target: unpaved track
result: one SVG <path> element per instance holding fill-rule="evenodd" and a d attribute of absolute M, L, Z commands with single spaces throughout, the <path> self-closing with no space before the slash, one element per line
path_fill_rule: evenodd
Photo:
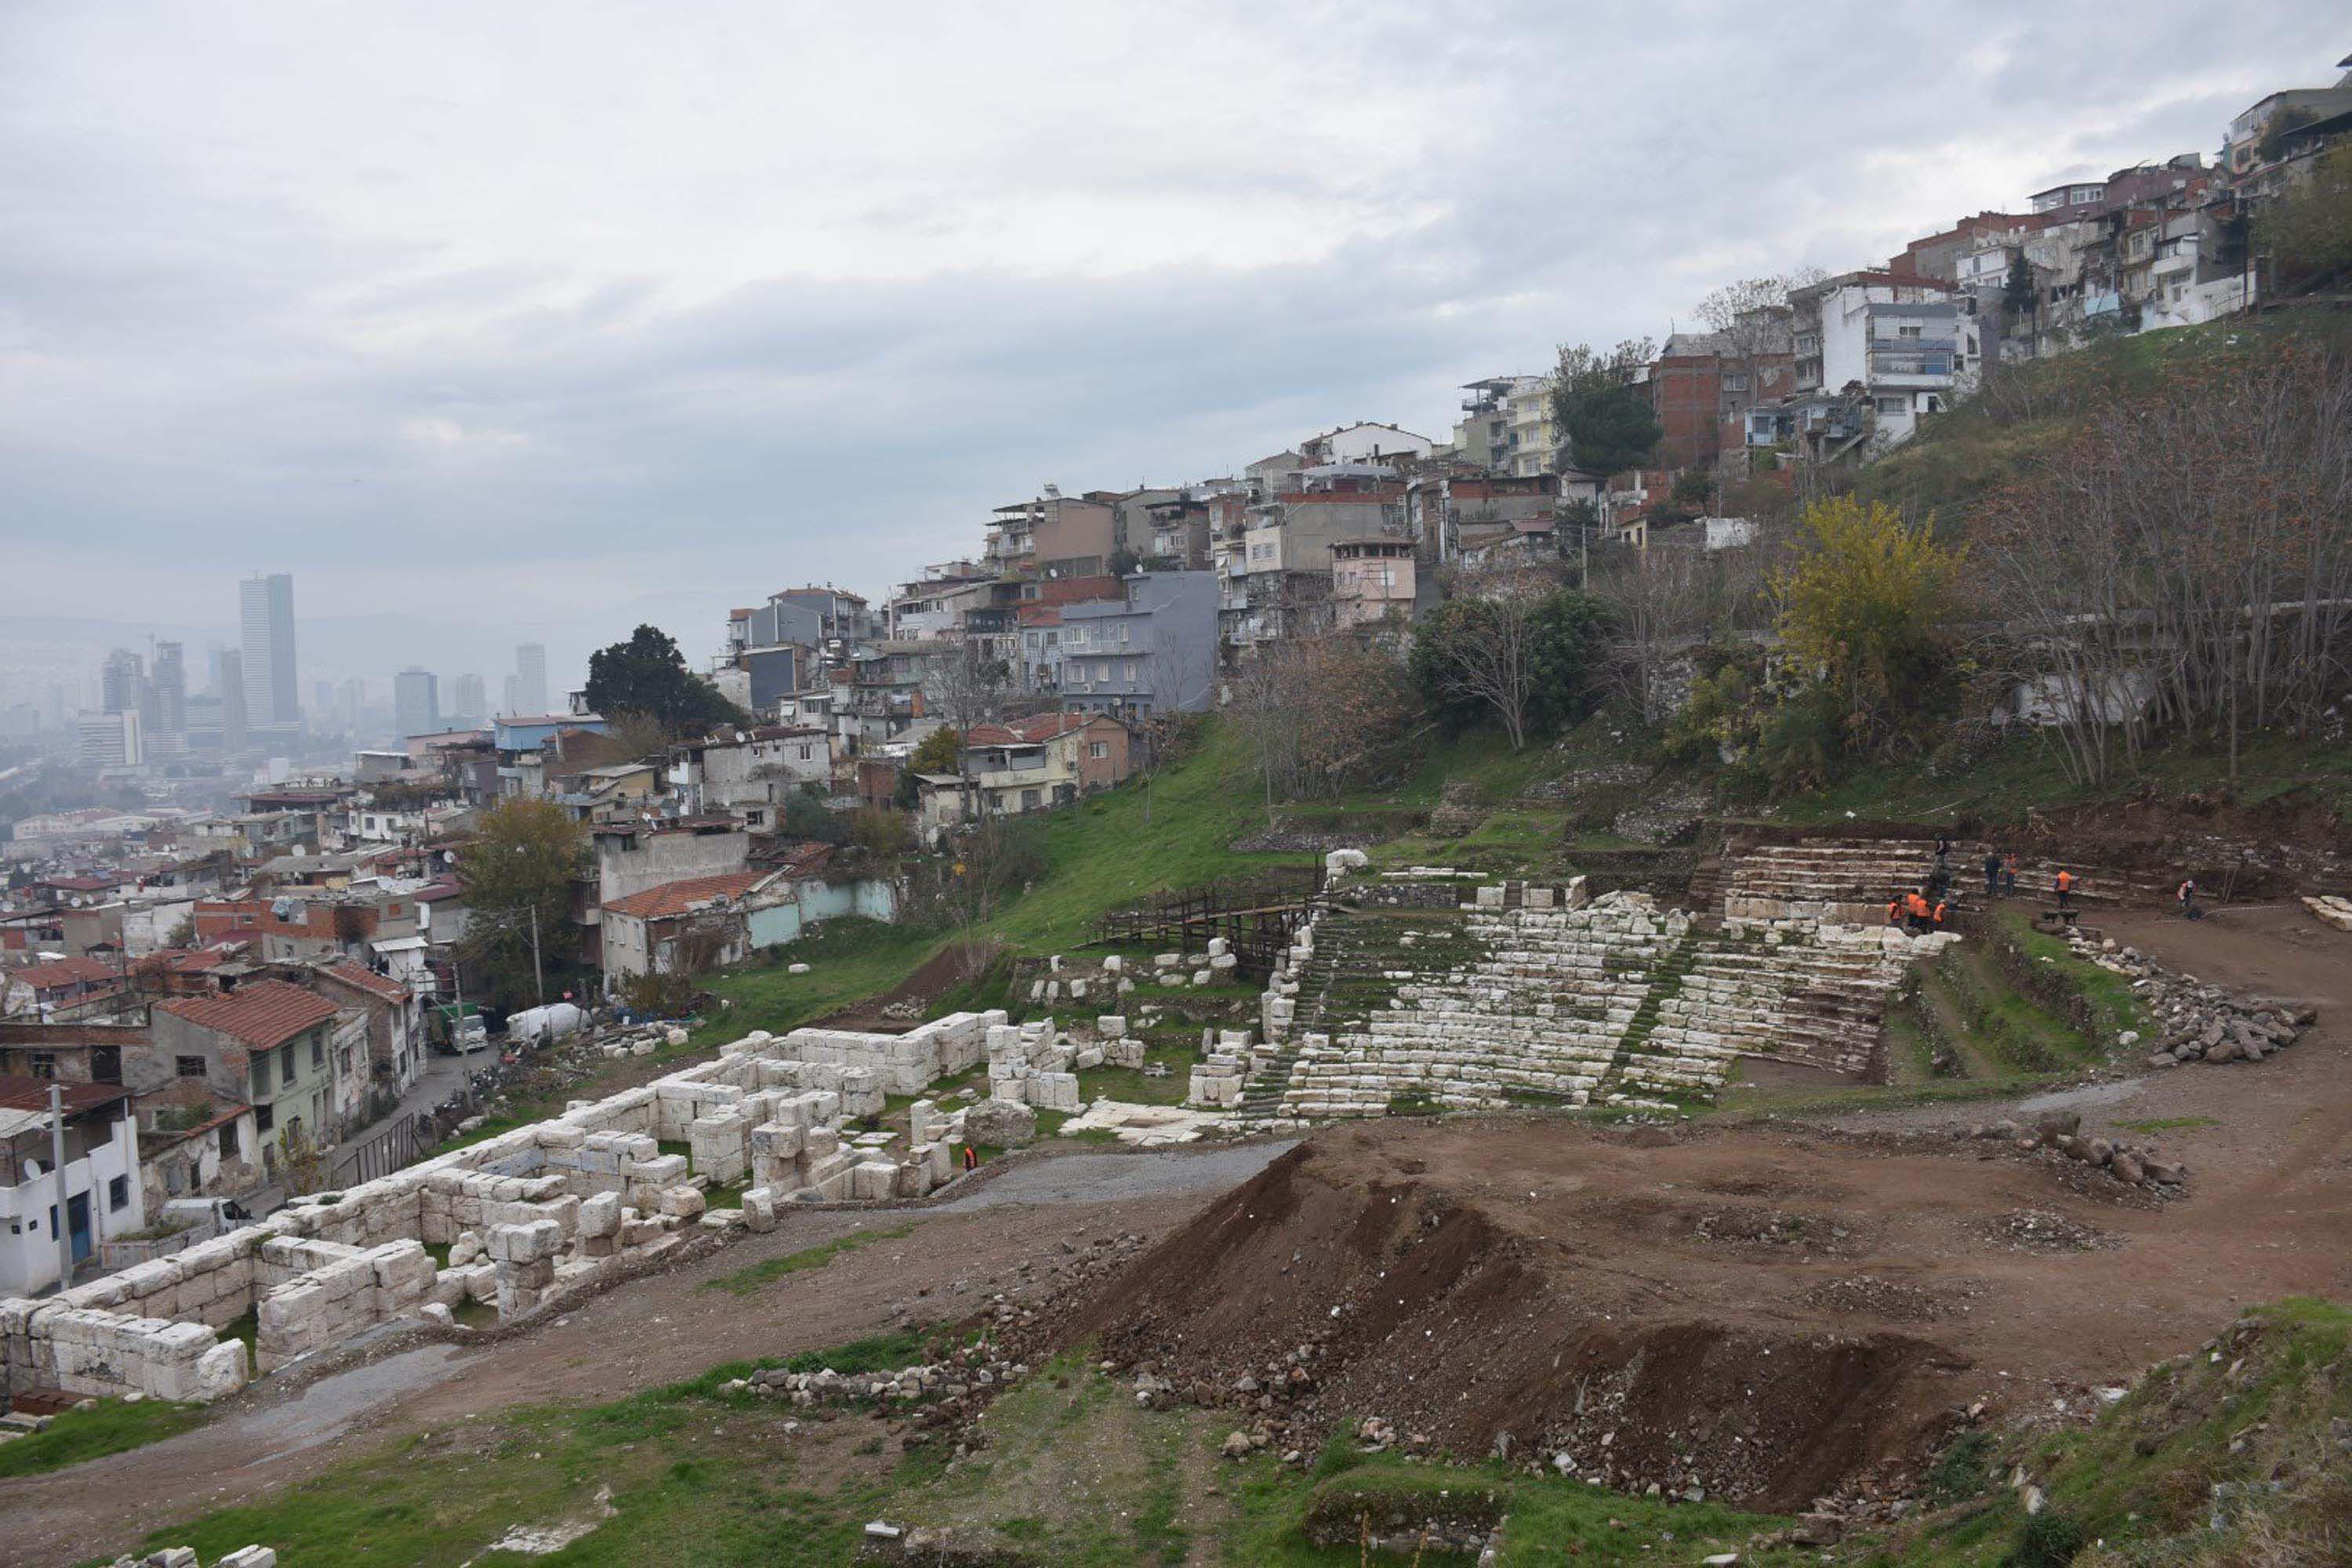
<path fill-rule="evenodd" d="M 1058 1244 L 1131 1234 L 1155 1238 L 1291 1146 L 1278 1142 L 1205 1152 L 1067 1153 L 1019 1164 L 940 1207 L 893 1211 L 784 1212 L 773 1234 L 745 1237 L 689 1266 L 620 1286 L 528 1332 L 487 1347 L 429 1343 L 329 1374 L 290 1392 L 265 1383 L 228 1404 L 204 1427 L 161 1444 L 43 1476 L 0 1483 L 0 1565 L 66 1564 L 131 1545 L 151 1530 L 297 1483 L 353 1454 L 344 1436 L 378 1440 L 454 1417 L 490 1415 L 523 1404 L 605 1399 L 697 1375 L 719 1363 L 825 1348 L 887 1329 L 900 1308 L 911 1321 L 956 1320 L 979 1310 L 995 1291 L 1028 1295 L 1016 1266 L 1029 1260 L 1041 1285 L 1061 1255 Z M 783 1276 L 748 1296 L 702 1286 L 751 1266 L 859 1231 L 908 1231 L 848 1252 L 822 1268 Z"/>

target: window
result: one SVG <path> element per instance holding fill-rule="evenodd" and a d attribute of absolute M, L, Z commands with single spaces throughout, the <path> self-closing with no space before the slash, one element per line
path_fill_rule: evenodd
<path fill-rule="evenodd" d="M 310 1059 L 312 1068 L 323 1067 L 325 1062 L 325 1055 L 322 1037 L 315 1035 L 310 1038 Z"/>
<path fill-rule="evenodd" d="M 56 1079 L 57 1073 L 56 1054 L 47 1052 L 30 1053 L 29 1068 L 32 1077 L 44 1079 Z"/>
<path fill-rule="evenodd" d="M 110 1212 L 118 1212 L 127 1207 L 130 1201 L 130 1187 L 128 1176 L 117 1175 L 110 1180 L 108 1190 L 109 1207 Z"/>
<path fill-rule="evenodd" d="M 1909 403 L 1907 397 L 1897 395 L 1894 396 L 1880 396 L 1874 400 L 1877 412 L 1885 415 L 1900 415 L 1909 412 Z"/>
<path fill-rule="evenodd" d="M 1919 339 L 1924 335 L 1921 325 L 1915 323 L 1905 323 L 1897 325 L 1896 333 L 1897 339 Z"/>
<path fill-rule="evenodd" d="M 299 1071 L 295 1044 L 290 1042 L 280 1048 L 278 1064 L 280 1079 L 289 1086 L 295 1079 Z"/>
<path fill-rule="evenodd" d="M 1022 810 L 1028 811 L 1038 809 L 1042 803 L 1042 792 L 1038 789 L 1032 788 L 1023 790 L 1021 795 Z"/>
<path fill-rule="evenodd" d="M 1089 743 L 1088 753 L 1090 758 L 1099 760 L 1107 758 L 1108 751 L 1108 742 L 1097 741 Z"/>
<path fill-rule="evenodd" d="M 225 1159 L 238 1158 L 240 1151 L 236 1122 L 233 1120 L 225 1123 L 218 1129 L 217 1146 L 221 1157 Z"/>
<path fill-rule="evenodd" d="M 274 1129 L 274 1104 L 268 1103 L 257 1104 L 254 1109 L 257 1129 L 258 1132 L 266 1134 Z"/>
<path fill-rule="evenodd" d="M 251 1067 L 253 1092 L 257 1097 L 269 1092 L 271 1088 L 270 1058 L 265 1055 L 255 1058 Z"/>
<path fill-rule="evenodd" d="M 181 1078 L 203 1078 L 205 1074 L 206 1067 L 205 1060 L 202 1056 L 175 1056 L 175 1074 Z"/>

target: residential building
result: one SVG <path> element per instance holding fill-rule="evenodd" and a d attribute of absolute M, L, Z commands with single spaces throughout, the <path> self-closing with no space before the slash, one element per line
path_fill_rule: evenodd
<path fill-rule="evenodd" d="M 1123 781 L 1131 771 L 1131 732 L 1125 724 L 1105 715 L 1066 712 L 974 727 L 967 732 L 960 775 L 919 775 L 921 822 L 933 830 L 969 819 L 973 814 L 1016 815 L 1047 809 Z"/>
<path fill-rule="evenodd" d="M 346 959 L 311 963 L 302 977 L 309 986 L 334 1003 L 340 1010 L 358 1012 L 364 1020 L 365 1054 L 370 1087 L 377 1100 L 395 1099 L 412 1087 L 424 1071 L 425 1048 L 422 998 L 414 986 Z"/>
<path fill-rule="evenodd" d="M 1859 398 L 1866 428 L 1831 449 L 1817 446 L 1807 454 L 1822 461 L 1858 449 L 1863 436 L 1880 449 L 1909 438 L 1923 416 L 1938 412 L 1974 385 L 1979 373 L 1979 340 L 1973 297 L 1962 296 L 1950 285 L 1901 274 L 1862 270 L 1792 291 L 1796 400 L 1824 407 Z"/>
<path fill-rule="evenodd" d="M 1413 544 L 1408 540 L 1371 539 L 1342 541 L 1332 545 L 1332 605 L 1335 628 L 1344 630 L 1391 621 L 1410 621 L 1416 594 L 1416 568 Z"/>
<path fill-rule="evenodd" d="M 143 1229 L 146 1224 L 137 1129 L 130 1110 L 131 1096 L 121 1087 L 100 1083 L 59 1084 L 47 1079 L 0 1077 L 0 1296 L 28 1297 L 58 1284 L 64 1270 L 90 1258 L 101 1241 Z M 62 1133 L 50 1109 L 53 1089 L 61 1104 Z M 55 1150 L 62 1141 L 64 1163 L 58 1164 Z M 59 1259 L 61 1233 L 69 1258 Z"/>
<path fill-rule="evenodd" d="M 782 825 L 783 808 L 791 795 L 813 785 L 821 793 L 830 793 L 834 768 L 832 738 L 827 729 L 808 725 L 761 727 L 673 747 L 666 766 L 666 782 L 685 816 L 698 817 L 707 813 L 740 816 L 745 826 L 755 832 L 771 833 Z"/>
<path fill-rule="evenodd" d="M 1787 312 L 1761 310 L 1731 331 L 1672 334 L 1648 371 L 1646 384 L 1663 434 L 1655 458 L 1660 467 L 1675 469 L 1713 462 L 1724 452 L 1743 450 L 1747 445 L 1745 412 L 1751 404 L 1786 398 L 1794 388 L 1795 377 Z"/>
<path fill-rule="evenodd" d="M 126 985 L 121 963 L 84 954 L 70 954 L 46 959 L 0 973 L 0 1012 L 9 1016 L 63 1020 L 107 1011 L 119 1004 Z"/>
<path fill-rule="evenodd" d="M 1462 417 L 1454 426 L 1451 450 L 1456 459 L 1496 473 L 1513 472 L 1511 402 L 1514 393 L 1528 386 L 1544 384 L 1545 377 L 1504 374 L 1463 385 Z"/>
<path fill-rule="evenodd" d="M 1552 472 L 1561 438 L 1553 420 L 1551 377 L 1518 377 L 1506 397 L 1505 405 L 1508 418 L 1508 473 L 1521 478 Z"/>
<path fill-rule="evenodd" d="M 857 646 L 880 634 L 867 600 L 858 595 L 827 585 L 788 589 L 770 595 L 765 604 L 730 615 L 728 640 L 730 648 L 770 648 L 791 643 L 818 649 L 829 658 L 845 657 Z"/>
<path fill-rule="evenodd" d="M 306 1139 L 314 1144 L 328 1142 L 341 1132 L 359 1066 L 346 1042 L 338 1049 L 338 1006 L 320 994 L 278 979 L 251 979 L 220 994 L 164 1000 L 154 1004 L 149 1019 L 155 1058 L 171 1063 L 177 1078 L 200 1079 L 214 1100 L 251 1105 L 264 1168 L 273 1178 L 282 1166 L 289 1140 Z"/>
<path fill-rule="evenodd" d="M 1552 474 L 1507 476 L 1455 468 L 1432 468 L 1418 471 L 1405 483 L 1402 508 L 1405 536 L 1415 545 L 1418 558 L 1432 564 L 1444 564 L 1459 558 L 1463 529 L 1549 516 L 1559 503 L 1565 477 Z"/>
<path fill-rule="evenodd" d="M 2274 123 L 2299 124 L 2329 118 L 2352 109 L 2352 71 L 2328 88 L 2286 89 L 2267 94 L 2231 121 L 2221 152 L 2223 168 L 2232 181 L 2243 179 L 2274 159 L 2278 144 L 2269 138 Z"/>
<path fill-rule="evenodd" d="M 1107 572 L 1117 548 L 1115 503 L 1109 496 L 1065 497 L 1056 485 L 1047 484 L 1039 498 L 995 508 L 982 565 L 994 574 L 1014 574 L 1049 578 L 1099 575 Z"/>
<path fill-rule="evenodd" d="M 609 980 L 654 973 L 698 973 L 741 961 L 751 952 L 743 916 L 746 901 L 778 879 L 780 874 L 761 869 L 743 870 L 672 881 L 606 903 L 602 910 L 604 967 Z"/>
<path fill-rule="evenodd" d="M 1429 437 L 1390 425 L 1361 421 L 1334 428 L 1300 444 L 1299 450 L 1310 467 L 1341 464 L 1378 464 L 1384 459 L 1428 458 L 1436 445 Z"/>
<path fill-rule="evenodd" d="M 1066 706 L 1076 710 L 1139 718 L 1160 712 L 1203 711 L 1213 704 L 1218 665 L 1218 588 L 1215 574 L 1206 571 L 1150 571 L 1129 575 L 1120 599 L 1060 605 L 1058 690 Z"/>
<path fill-rule="evenodd" d="M 300 730 L 301 715 L 297 672 L 296 633 L 291 574 L 255 574 L 240 582 L 242 651 L 241 671 L 246 728 L 260 733 L 289 733 Z"/>
<path fill-rule="evenodd" d="M 694 816 L 672 823 L 646 824 L 614 823 L 597 826 L 590 832 L 596 858 L 596 902 L 605 907 L 637 893 L 669 883 L 738 872 L 749 864 L 749 834 L 740 823 Z"/>

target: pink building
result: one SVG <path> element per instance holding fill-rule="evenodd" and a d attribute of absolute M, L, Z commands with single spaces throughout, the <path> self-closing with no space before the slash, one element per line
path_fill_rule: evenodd
<path fill-rule="evenodd" d="M 1332 542 L 1332 595 L 1335 626 L 1341 630 L 1390 618 L 1410 619 L 1416 593 L 1415 561 L 1412 542 L 1401 540 L 1362 539 Z"/>

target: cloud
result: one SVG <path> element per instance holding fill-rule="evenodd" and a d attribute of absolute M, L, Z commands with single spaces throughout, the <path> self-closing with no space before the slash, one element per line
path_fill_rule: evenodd
<path fill-rule="evenodd" d="M 2332 79 L 2326 18 L 2284 4 L 2244 8 L 2217 35 L 2188 4 L 1935 10 L 1825 4 L 1794 27 L 1780 14 L 1701 5 L 1246 5 L 913 6 L 872 18 L 821 7 L 295 4 L 97 0 L 0 13 L 0 521 L 14 601 L 106 601 L 111 613 L 217 619 L 244 568 L 292 569 L 307 613 L 496 616 L 541 584 L 586 618 L 656 595 L 677 605 L 814 577 L 874 591 L 976 546 L 987 510 L 1052 479 L 1074 489 L 1222 472 L 1344 419 L 1381 418 L 1443 435 L 1461 381 L 1544 365 L 1559 342 L 1662 334 L 1717 282 L 1802 264 L 1848 268 L 2055 179 L 2215 144 L 2226 118 L 2270 89 Z M 387 647 L 386 669 L 434 651 Z M 694 648 L 717 628 L 675 626 Z"/>

